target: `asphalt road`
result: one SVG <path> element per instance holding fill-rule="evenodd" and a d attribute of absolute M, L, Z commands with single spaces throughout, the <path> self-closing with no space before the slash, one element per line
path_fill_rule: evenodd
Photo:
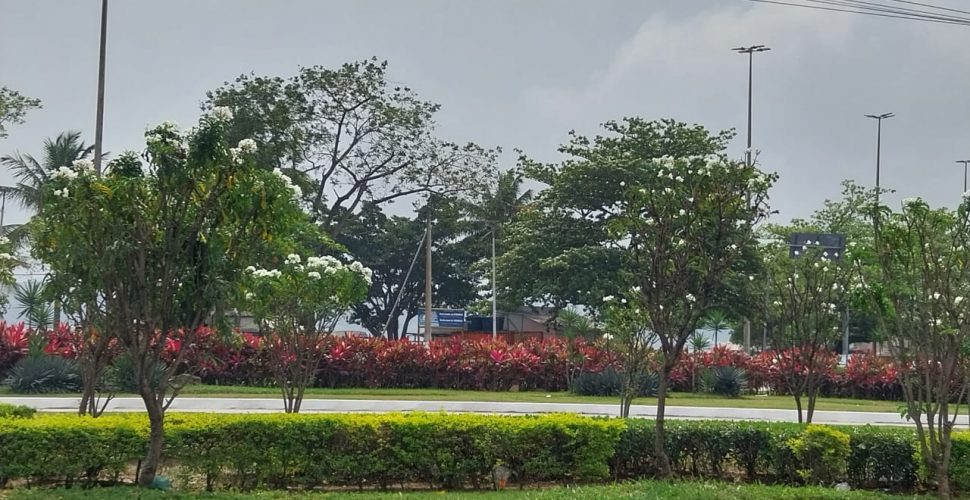
<path fill-rule="evenodd" d="M 375 400 L 306 399 L 302 403 L 302 413 L 360 413 L 417 411 L 432 412 L 516 414 L 573 413 L 592 416 L 617 416 L 618 404 L 494 402 Z M 667 418 L 684 419 L 708 419 L 797 422 L 797 413 L 793 410 L 710 407 L 667 406 L 666 411 Z M 180 397 L 173 404 L 170 411 L 237 413 L 282 412 L 282 401 L 277 398 L 224 398 Z M 831 424 L 912 425 L 896 413 L 815 411 L 814 423 Z M 42 411 L 63 412 L 75 412 L 80 399 L 68 397 L 0 397 L 0 403 L 28 405 Z M 112 400 L 108 407 L 109 411 L 123 411 L 138 412 L 144 408 L 140 398 L 123 397 Z M 630 408 L 632 417 L 654 417 L 656 408 L 651 405 L 635 405 Z"/>

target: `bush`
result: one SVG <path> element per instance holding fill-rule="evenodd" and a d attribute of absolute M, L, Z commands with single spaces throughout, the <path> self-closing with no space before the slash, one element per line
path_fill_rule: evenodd
<path fill-rule="evenodd" d="M 22 405 L 15 405 L 3 403 L 0 403 L 0 419 L 7 418 L 32 418 L 36 412 L 34 408 Z"/>
<path fill-rule="evenodd" d="M 887 487 L 895 489 L 911 489 L 916 481 L 917 465 L 913 457 L 916 451 L 914 432 L 907 429 L 897 429 L 889 430 L 870 427 L 863 427 L 850 434 L 851 453 L 847 463 L 847 476 L 857 485 L 863 487 Z"/>
<path fill-rule="evenodd" d="M 620 397 L 624 381 L 624 375 L 612 367 L 608 367 L 600 373 L 588 372 L 582 373 L 574 379 L 570 391 L 578 395 L 591 396 L 611 396 Z M 657 395 L 659 380 L 657 373 L 646 373 L 640 379 L 637 393 L 638 397 L 650 397 Z"/>
<path fill-rule="evenodd" d="M 950 472 L 951 488 L 958 491 L 966 492 L 970 492 L 970 431 L 954 432 L 952 436 L 951 465 Z"/>
<path fill-rule="evenodd" d="M 731 366 L 721 366 L 709 369 L 703 372 L 701 380 L 704 391 L 710 393 L 728 397 L 739 397 L 747 386 L 747 375 L 744 369 Z"/>
<path fill-rule="evenodd" d="M 809 425 L 799 436 L 788 441 L 788 445 L 800 465 L 798 473 L 805 481 L 820 484 L 826 484 L 834 482 L 842 478 L 845 474 L 846 464 L 851 452 L 849 435 L 833 428 L 819 425 Z"/>
<path fill-rule="evenodd" d="M 64 358 L 53 356 L 42 355 L 38 356 L 29 356 L 22 359 L 9 371 L 5 384 L 9 386 L 13 392 L 30 394 L 62 392 L 74 392 L 79 390 L 81 386 L 81 376 L 74 362 Z"/>

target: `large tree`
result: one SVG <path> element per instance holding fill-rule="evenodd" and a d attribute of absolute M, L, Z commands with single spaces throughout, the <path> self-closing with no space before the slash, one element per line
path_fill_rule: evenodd
<path fill-rule="evenodd" d="M 728 131 L 712 134 L 702 127 L 689 125 L 672 120 L 650 121 L 638 117 L 604 123 L 606 135 L 590 138 L 570 131 L 570 141 L 559 148 L 559 152 L 567 156 L 565 161 L 555 164 L 543 164 L 523 156 L 519 162 L 525 176 L 546 186 L 507 230 L 507 250 L 499 260 L 499 282 L 508 287 L 510 299 L 523 303 L 551 305 L 560 308 L 572 303 L 594 309 L 601 306 L 602 297 L 622 293 L 617 285 L 622 256 L 621 250 L 609 246 L 608 223 L 619 215 L 619 204 L 625 195 L 621 186 L 653 174 L 654 166 L 636 161 L 667 156 L 674 157 L 703 156 L 722 152 L 734 133 Z"/>
<path fill-rule="evenodd" d="M 878 280 L 864 280 L 862 284 L 879 311 L 879 320 L 900 373 L 900 381 L 906 402 L 906 413 L 915 425 L 920 455 L 926 468 L 937 483 L 938 493 L 943 499 L 951 497 L 949 474 L 951 455 L 951 437 L 961 401 L 966 394 L 969 380 L 962 371 L 968 369 L 968 353 L 966 347 L 970 341 L 970 195 L 966 195 L 956 212 L 943 209 L 932 209 L 921 199 L 904 199 L 902 211 L 890 214 L 878 224 L 874 252 L 868 255 L 877 261 L 881 272 Z"/>
<path fill-rule="evenodd" d="M 193 343 L 198 327 L 211 320 L 233 295 L 243 268 L 274 255 L 287 254 L 299 240 L 311 240 L 305 214 L 297 207 L 298 190 L 285 175 L 260 168 L 254 163 L 255 142 L 243 140 L 235 147 L 224 140 L 224 130 L 232 114 L 227 108 L 216 108 L 187 135 L 168 122 L 147 132 L 146 169 L 133 155 L 116 162 L 104 177 L 96 176 L 89 163 L 76 168 L 62 167 L 42 189 L 43 210 L 32 227 L 33 255 L 51 269 L 50 283 L 65 297 L 99 298 L 103 312 L 101 335 L 115 335 L 132 364 L 139 396 L 144 402 L 150 425 L 149 444 L 137 481 L 143 486 L 153 483 L 163 448 L 165 413 L 182 384 L 186 349 L 172 348 Z"/>
<path fill-rule="evenodd" d="M 26 96 L 3 85 L 0 89 L 0 139 L 6 138 L 8 134 L 7 128 L 9 125 L 20 124 L 24 123 L 24 118 L 27 112 L 41 107 L 40 100 Z"/>
<path fill-rule="evenodd" d="M 470 143 L 461 145 L 436 138 L 434 117 L 439 105 L 421 99 L 411 88 L 391 83 L 386 73 L 387 63 L 371 59 L 346 64 L 335 69 L 316 66 L 302 68 L 297 75 L 287 78 L 242 75 L 234 81 L 208 93 L 205 107 L 226 106 L 234 110 L 235 118 L 228 132 L 230 141 L 251 137 L 258 143 L 260 164 L 283 169 L 304 189 L 304 200 L 314 220 L 329 234 L 336 236 L 365 204 L 384 205 L 408 196 L 429 193 L 442 195 L 476 189 L 494 172 L 495 152 Z"/>
<path fill-rule="evenodd" d="M 660 474 L 666 476 L 672 472 L 664 447 L 665 402 L 671 374 L 683 352 L 684 346 L 703 316 L 719 303 L 745 247 L 754 245 L 753 226 L 768 216 L 767 191 L 777 176 L 764 174 L 755 167 L 714 154 L 730 134 L 724 133 L 713 135 L 702 127 L 670 122 L 647 122 L 628 120 L 608 127 L 612 135 L 592 139 L 576 138 L 578 159 L 567 165 L 579 175 L 594 176 L 601 171 L 612 172 L 614 203 L 608 206 L 595 205 L 586 216 L 606 218 L 610 239 L 606 243 L 622 255 L 621 281 L 632 316 L 642 318 L 646 330 L 656 337 L 659 348 L 658 396 L 654 451 Z M 643 349 L 633 349 L 644 341 L 640 329 L 626 328 L 620 331 L 631 355 L 643 356 Z M 624 364 L 643 367 L 641 360 L 625 359 Z M 667 149 L 674 153 L 655 157 L 658 149 Z M 635 381 L 638 374 L 628 372 L 627 377 Z"/>

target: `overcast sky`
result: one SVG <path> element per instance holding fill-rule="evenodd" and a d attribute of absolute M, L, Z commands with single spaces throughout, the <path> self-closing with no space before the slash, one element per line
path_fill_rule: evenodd
<path fill-rule="evenodd" d="M 838 196 L 840 180 L 851 177 L 870 185 L 874 179 L 875 123 L 862 114 L 896 112 L 883 126 L 883 186 L 898 189 L 897 197 L 923 196 L 933 204 L 953 204 L 962 190 L 962 168 L 953 161 L 970 157 L 970 28 L 781 7 L 738 0 L 608 0 L 400 1 L 114 0 L 110 3 L 104 149 L 114 152 L 142 146 L 145 126 L 169 119 L 185 125 L 196 121 L 203 93 L 244 72 L 289 77 L 302 65 L 336 66 L 344 62 L 373 56 L 390 61 L 390 77 L 415 89 L 422 97 L 443 104 L 438 118 L 440 134 L 449 139 L 505 147 L 504 168 L 512 165 L 514 147 L 542 160 L 556 160 L 555 149 L 572 129 L 595 134 L 600 122 L 633 114 L 652 119 L 670 117 L 716 129 L 736 127 L 740 132 L 730 151 L 739 158 L 744 148 L 747 60 L 728 49 L 740 44 L 767 44 L 773 51 L 755 56 L 754 142 L 764 168 L 782 175 L 771 197 L 782 219 L 807 215 L 825 199 Z M 76 128 L 91 142 L 94 136 L 99 0 L 0 0 L 0 83 L 42 100 L 44 105 L 0 142 L 0 153 L 37 152 L 43 139 Z M 967 7 L 967 0 L 932 0 L 939 5 Z M 11 183 L 10 172 L 1 171 L 0 183 Z M 22 212 L 6 219 L 24 219 Z"/>

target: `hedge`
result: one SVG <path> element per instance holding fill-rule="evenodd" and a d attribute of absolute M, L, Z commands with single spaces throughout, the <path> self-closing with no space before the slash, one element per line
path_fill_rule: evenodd
<path fill-rule="evenodd" d="M 172 413 L 167 419 L 165 461 L 176 480 L 215 489 L 296 488 L 347 486 L 370 488 L 423 484 L 434 488 L 489 487 L 493 468 L 500 463 L 512 471 L 512 483 L 582 483 L 653 476 L 655 472 L 652 453 L 654 430 L 652 420 L 592 418 L 573 415 L 515 416 L 427 414 L 228 415 Z M 116 480 L 131 472 L 146 448 L 147 420 L 141 415 L 108 414 L 97 419 L 67 415 L 40 415 L 33 418 L 0 418 L 0 480 L 52 484 Z M 802 485 L 817 465 L 797 460 L 790 444 L 812 438 L 799 424 L 714 421 L 668 421 L 667 448 L 677 475 L 694 478 L 725 479 L 740 476 L 749 480 Z M 907 428 L 839 427 L 837 433 L 849 435 L 848 457 L 835 453 L 840 463 L 824 465 L 855 487 L 911 490 L 916 482 L 914 432 Z M 970 433 L 955 433 L 953 475 L 955 488 L 970 492 Z"/>

